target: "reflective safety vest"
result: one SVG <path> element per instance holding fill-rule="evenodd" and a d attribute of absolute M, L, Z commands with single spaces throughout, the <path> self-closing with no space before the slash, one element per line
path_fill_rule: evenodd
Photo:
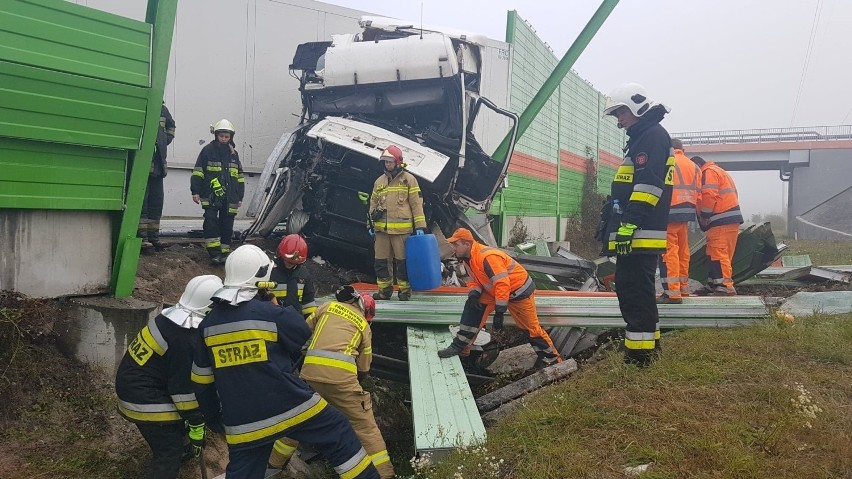
<path fill-rule="evenodd" d="M 203 341 L 196 346 L 191 373 L 191 378 L 199 404 L 205 416 L 218 414 L 220 410 L 227 443 L 231 449 L 250 448 L 269 443 L 286 434 L 287 430 L 312 419 L 326 407 L 327 403 L 293 372 L 295 360 L 301 356 L 301 349 L 310 337 L 311 331 L 302 315 L 289 308 L 283 308 L 255 298 L 235 306 L 223 301 L 216 302 L 198 328 Z"/>
<path fill-rule="evenodd" d="M 700 172 L 698 166 L 687 157 L 681 149 L 675 149 L 674 154 L 675 162 L 671 203 L 671 207 L 669 211 L 669 222 L 680 222 L 684 223 L 696 220 L 696 207 L 700 185 Z"/>
<path fill-rule="evenodd" d="M 313 330 L 300 375 L 302 379 L 329 384 L 338 384 L 357 380 L 357 372 L 369 372 L 372 359 L 371 329 L 358 306 L 334 301 L 320 306 L 314 315 L 308 318 L 307 324 Z"/>
<path fill-rule="evenodd" d="M 502 250 L 486 246 L 474 241 L 470 253 L 471 257 L 468 262 L 473 280 L 467 284 L 474 290 L 493 296 L 495 303 L 495 312 L 507 312 L 509 301 L 520 300 L 530 297 L 535 290 L 535 284 L 524 268 Z"/>
<path fill-rule="evenodd" d="M 708 161 L 700 167 L 701 177 L 701 185 L 699 201 L 697 207 L 701 222 L 705 229 L 726 224 L 740 224 L 744 222 L 740 209 L 737 191 L 734 181 L 728 173 L 712 161 Z"/>
<path fill-rule="evenodd" d="M 197 331 L 180 327 L 165 316 L 161 314 L 149 321 L 130 343 L 116 374 L 116 392 L 119 400 L 118 409 L 121 415 L 132 422 L 141 423 L 172 423 L 190 419 L 199 419 L 202 415 L 190 380 L 193 352 L 193 345 L 197 338 Z"/>
<path fill-rule="evenodd" d="M 382 174 L 375 182 L 370 199 L 369 212 L 371 219 L 376 211 L 382 212 L 380 219 L 373 219 L 374 231 L 390 234 L 411 234 L 414 228 L 426 228 L 426 221 L 423 209 L 423 202 L 422 193 L 416 178 L 409 172 L 402 170 L 392 177 L 389 173 Z"/>

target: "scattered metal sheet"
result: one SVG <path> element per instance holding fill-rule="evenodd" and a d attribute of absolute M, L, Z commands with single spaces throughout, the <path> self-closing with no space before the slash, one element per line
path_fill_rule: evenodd
<path fill-rule="evenodd" d="M 752 277 L 772 264 L 779 255 L 779 251 L 769 223 L 748 226 L 739 232 L 737 245 L 732 262 L 734 283 L 739 283 Z M 706 253 L 706 236 L 691 244 L 690 278 L 702 282 L 706 282 L 708 275 L 709 263 Z"/>
<path fill-rule="evenodd" d="M 416 454 L 428 453 L 432 454 L 439 453 L 462 447 L 483 443 L 486 438 L 486 432 L 460 361 L 458 357 L 442 359 L 437 356 L 436 352 L 450 344 L 452 337 L 445 326 L 408 326 L 407 331 L 409 374 L 410 378 Z"/>
<path fill-rule="evenodd" d="M 476 404 L 480 411 L 485 412 L 495 409 L 501 405 L 554 382 L 567 377 L 578 369 L 577 363 L 571 358 L 560 363 L 543 369 L 490 393 L 484 395 L 476 400 Z"/>
<path fill-rule="evenodd" d="M 757 278 L 763 279 L 784 280 L 788 281 L 795 280 L 806 277 L 811 272 L 811 266 L 802 266 L 798 267 L 770 267 L 765 269 L 756 275 Z"/>
<path fill-rule="evenodd" d="M 823 280 L 844 283 L 850 283 L 850 278 L 852 278 L 852 271 L 847 272 L 830 269 L 830 268 L 814 266 L 810 268 L 808 279 Z"/>
<path fill-rule="evenodd" d="M 809 267 L 813 264 L 809 255 L 789 255 L 787 256 L 781 256 L 781 262 L 783 267 Z"/>
<path fill-rule="evenodd" d="M 724 327 L 745 324 L 764 318 L 767 313 L 765 306 L 758 296 L 737 296 L 733 297 L 687 297 L 681 305 L 659 305 L 661 328 L 698 327 Z M 616 298 L 600 296 L 580 297 L 536 296 L 536 301 L 539 320 L 543 327 L 597 327 L 608 328 L 625 326 Z M 421 295 L 407 302 L 391 301 L 378 303 L 375 323 L 395 323 L 413 325 L 442 325 L 457 324 L 466 299 L 465 295 Z M 512 323 L 511 315 L 507 314 L 506 321 Z"/>
<path fill-rule="evenodd" d="M 397 382 L 405 383 L 409 383 L 409 366 L 407 361 L 374 354 L 371 366 L 370 375 Z M 465 372 L 468 383 L 472 386 L 478 386 L 490 382 L 494 378 L 489 376 L 479 375 Z"/>
<path fill-rule="evenodd" d="M 835 314 L 852 313 L 852 291 L 837 291 L 835 292 L 799 292 L 787 299 L 780 308 L 781 311 L 789 313 L 795 316 L 807 316 L 816 313 Z"/>

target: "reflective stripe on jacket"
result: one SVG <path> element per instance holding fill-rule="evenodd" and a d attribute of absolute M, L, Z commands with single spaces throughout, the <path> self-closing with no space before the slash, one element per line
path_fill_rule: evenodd
<path fill-rule="evenodd" d="M 221 210 L 227 207 L 229 214 L 237 214 L 238 204 L 244 199 L 245 183 L 242 166 L 237 151 L 229 144 L 221 144 L 215 139 L 203 147 L 197 159 L 191 178 L 191 194 L 201 196 L 201 204 L 204 209 L 214 207 Z M 217 197 L 214 192 L 214 182 L 224 189 L 224 197 Z"/>
<path fill-rule="evenodd" d="M 330 302 L 319 307 L 315 314 L 308 318 L 307 324 L 314 331 L 308 346 L 300 377 L 306 380 L 329 384 L 338 384 L 357 380 L 357 372 L 369 372 L 372 359 L 371 330 L 359 307 L 349 304 L 337 302 Z"/>
<path fill-rule="evenodd" d="M 611 198 L 618 201 L 621 212 L 613 210 L 607 221 L 605 255 L 615 255 L 615 239 L 617 231 L 622 223 L 635 225 L 639 227 L 634 231 L 631 254 L 660 254 L 666 251 L 666 232 L 668 223 L 675 166 L 674 151 L 671 147 L 671 139 L 668 133 L 659 123 L 664 114 L 663 106 L 657 105 L 640 118 L 639 122 L 627 129 L 628 138 L 624 160 L 617 170 L 611 188 Z"/>
<path fill-rule="evenodd" d="M 131 421 L 141 423 L 168 423 L 200 418 L 201 414 L 190 380 L 190 372 L 192 364 L 193 345 L 197 340 L 196 331 L 180 327 L 165 316 L 160 314 L 148 322 L 130 343 L 116 374 L 116 392 L 119 400 L 118 409 L 122 416 Z"/>
<path fill-rule="evenodd" d="M 380 219 L 374 219 L 374 230 L 392 234 L 409 234 L 413 232 L 413 228 L 426 228 L 426 221 L 423 209 L 423 202 L 422 193 L 416 178 L 410 173 L 401 169 L 394 177 L 389 173 L 382 174 L 375 182 L 370 201 L 369 213 L 371 217 L 375 211 L 385 211 Z"/>
<path fill-rule="evenodd" d="M 509 301 L 524 299 L 532 295 L 535 290 L 534 282 L 523 267 L 502 250 L 486 246 L 474 241 L 470 253 L 471 257 L 468 262 L 473 281 L 469 282 L 468 286 L 483 293 L 493 296 L 495 300 L 495 312 L 507 312 Z"/>
<path fill-rule="evenodd" d="M 744 222 L 740 209 L 736 187 L 734 181 L 728 173 L 712 161 L 708 161 L 700 167 L 701 175 L 701 188 L 697 208 L 701 223 L 707 228 L 727 224 L 740 224 Z"/>
<path fill-rule="evenodd" d="M 276 266 L 273 268 L 270 280 L 278 284 L 276 288 L 269 291 L 275 296 L 282 307 L 291 306 L 295 309 L 303 314 L 306 318 L 316 311 L 315 290 L 312 278 L 307 268 L 303 265 L 297 265 L 294 269 L 289 269 L 282 265 L 281 260 L 276 260 Z"/>
<path fill-rule="evenodd" d="M 681 149 L 675 149 L 674 152 L 675 163 L 671 204 L 669 215 L 669 222 L 688 222 L 696 220 L 696 213 L 695 209 L 697 202 L 700 185 L 700 172 L 698 166 L 687 157 Z"/>
<path fill-rule="evenodd" d="M 289 429 L 312 419 L 328 404 L 293 373 L 294 363 L 301 355 L 301 349 L 310 337 L 311 332 L 303 317 L 291 308 L 283 308 L 255 298 L 235 306 L 219 300 L 198 327 L 203 340 L 195 348 L 191 376 L 197 399 L 206 417 L 216 417 L 220 410 L 227 443 L 231 449 L 250 448 L 262 444 L 271 443 Z"/>

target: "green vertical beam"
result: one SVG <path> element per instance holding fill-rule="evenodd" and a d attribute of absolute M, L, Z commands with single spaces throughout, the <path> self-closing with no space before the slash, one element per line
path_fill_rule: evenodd
<path fill-rule="evenodd" d="M 618 3 L 618 0 L 604 0 L 600 6 L 563 57 L 549 77 L 524 111 L 520 116 L 518 126 L 517 139 L 521 138 L 534 119 L 560 84 L 563 78 L 567 75 L 579 56 L 590 42 L 609 15 Z M 501 158 L 506 156 L 511 140 L 511 131 L 504 139 L 493 154 L 492 158 Z M 509 19 L 513 17 L 510 12 Z"/>
<path fill-rule="evenodd" d="M 116 243 L 111 282 L 111 287 L 116 297 L 126 297 L 132 294 L 139 258 L 141 242 L 136 236 L 140 218 L 141 210 L 157 134 L 176 16 L 177 0 L 148 0 L 146 22 L 153 25 L 151 80 L 147 100 L 147 108 L 140 151 L 131 151 L 128 159 L 130 174 L 124 210 L 122 214 Z"/>

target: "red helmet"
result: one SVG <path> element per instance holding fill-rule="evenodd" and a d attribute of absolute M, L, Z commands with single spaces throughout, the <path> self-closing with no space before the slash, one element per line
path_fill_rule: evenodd
<path fill-rule="evenodd" d="M 279 243 L 277 251 L 280 258 L 285 261 L 294 264 L 301 264 L 306 261 L 308 254 L 308 248 L 306 242 L 300 235 L 294 234 L 290 234 L 283 238 L 281 242 Z"/>
<path fill-rule="evenodd" d="M 369 293 L 362 292 L 360 295 L 360 302 L 362 306 L 364 312 L 364 316 L 367 321 L 371 322 L 375 315 L 376 311 L 376 302 L 374 298 Z"/>
<path fill-rule="evenodd" d="M 380 161 L 394 160 L 396 167 L 402 166 L 403 161 L 403 156 L 402 152 L 400 148 L 394 145 L 390 145 L 383 151 L 380 157 Z"/>

